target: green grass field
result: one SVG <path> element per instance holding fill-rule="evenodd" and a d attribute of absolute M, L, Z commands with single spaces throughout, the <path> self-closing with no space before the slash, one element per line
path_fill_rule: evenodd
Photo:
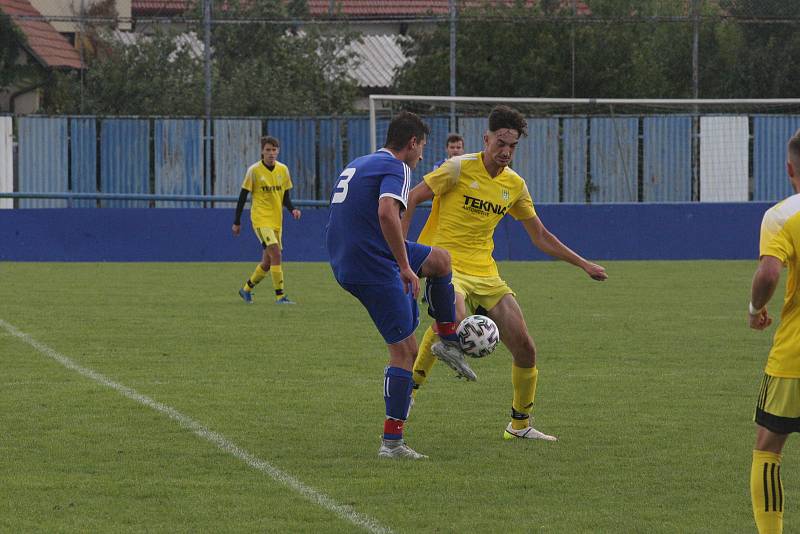
<path fill-rule="evenodd" d="M 268 279 L 257 289 L 255 305 L 245 306 L 235 292 L 255 264 L 62 264 L 0 263 L 0 319 L 30 337 L 24 338 L 0 324 L 0 532 L 358 532 L 367 529 L 399 532 L 696 533 L 753 533 L 748 484 L 754 431 L 751 416 L 773 330 L 761 334 L 746 328 L 746 309 L 754 262 L 696 262 L 608 262 L 609 282 L 597 284 L 571 266 L 552 262 L 501 263 L 501 273 L 517 294 L 540 353 L 535 426 L 560 437 L 558 443 L 502 441 L 511 399 L 510 354 L 502 347 L 487 359 L 473 362 L 479 382 L 460 382 L 440 363 L 418 396 L 407 429 L 408 443 L 431 458 L 426 462 L 389 461 L 376 458 L 383 418 L 382 375 L 387 350 L 362 307 L 335 284 L 327 264 L 285 264 L 287 290 L 298 306 L 273 306 Z M 176 411 L 302 483 L 302 487 L 287 485 L 220 448 L 169 417 L 59 363 L 38 344 Z M 800 529 L 800 505 L 792 497 L 800 486 L 800 465 L 791 439 L 781 470 L 788 495 L 785 532 Z M 309 499 L 303 488 L 319 492 Z"/>

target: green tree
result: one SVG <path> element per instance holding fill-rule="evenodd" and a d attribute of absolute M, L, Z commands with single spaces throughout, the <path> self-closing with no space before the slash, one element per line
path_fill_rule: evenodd
<path fill-rule="evenodd" d="M 593 14 L 571 18 L 570 3 L 553 1 L 533 3 L 523 2 L 488 4 L 477 7 L 469 4 L 461 10 L 457 28 L 457 94 L 465 96 L 514 96 L 608 98 L 688 98 L 692 96 L 692 68 L 693 26 L 687 0 L 594 0 L 587 2 Z M 791 24 L 757 24 L 743 21 L 748 18 L 799 19 L 790 4 L 781 0 L 748 1 L 740 0 L 702 1 L 699 31 L 700 96 L 712 98 L 795 96 L 800 76 L 792 61 L 800 52 L 800 36 Z M 396 72 L 394 90 L 400 94 L 449 94 L 449 25 L 443 22 L 431 31 L 416 31 L 403 49 L 412 60 Z M 574 80 L 572 51 L 574 41 Z"/>
<path fill-rule="evenodd" d="M 787 98 L 796 97 L 800 83 L 800 74 L 795 63 L 800 54 L 800 34 L 795 30 L 800 20 L 795 3 L 781 0 L 761 0 L 757 2 L 741 0 L 720 0 L 720 8 L 732 17 L 732 22 L 719 23 L 717 30 L 724 72 L 707 81 L 712 85 L 709 91 L 730 97 L 745 98 Z M 767 23 L 770 19 L 774 21 L 795 19 L 795 23 Z M 764 23 L 752 22 L 753 19 L 763 19 Z"/>
<path fill-rule="evenodd" d="M 271 19 L 270 23 L 234 24 L 219 24 L 214 26 L 213 33 L 214 80 L 213 89 L 215 113 L 227 115 L 243 115 L 324 114 L 350 111 L 357 90 L 355 82 L 348 74 L 352 56 L 342 52 L 354 35 L 340 30 L 325 34 L 313 25 L 298 27 L 292 25 L 285 3 L 279 0 L 264 0 L 257 2 L 228 0 L 215 7 L 215 16 L 242 19 Z M 307 14 L 308 8 L 304 1 L 295 0 L 290 5 L 293 17 Z"/>
<path fill-rule="evenodd" d="M 264 0 L 257 2 L 226 0 L 214 3 L 214 19 L 233 19 L 230 24 L 213 24 L 211 41 L 212 63 L 212 113 L 219 116 L 298 115 L 338 113 L 350 111 L 357 87 L 347 73 L 352 57 L 342 52 L 352 35 L 341 31 L 326 36 L 314 27 L 294 27 L 281 0 Z M 87 66 L 82 82 L 77 74 L 60 74 L 54 84 L 53 91 L 60 96 L 50 105 L 50 111 L 116 114 L 203 115 L 205 110 L 205 85 L 204 62 L 201 43 L 204 29 L 201 22 L 184 31 L 155 29 L 154 33 L 138 37 L 134 44 L 124 44 L 105 31 L 90 31 L 92 46 L 86 48 Z M 308 12 L 304 0 L 295 0 L 290 7 L 297 16 Z M 202 20 L 201 5 L 186 15 L 194 20 Z M 250 19 L 271 19 L 267 22 L 240 23 Z"/>
<path fill-rule="evenodd" d="M 605 21 L 588 23 L 581 19 L 569 19 L 572 14 L 570 3 L 553 1 L 533 4 L 525 2 L 487 4 L 480 7 L 466 6 L 461 12 L 457 28 L 457 92 L 461 95 L 534 96 L 547 97 L 646 97 L 672 93 L 681 80 L 688 86 L 691 73 L 685 67 L 692 39 L 686 37 L 683 47 L 667 46 L 663 43 L 672 32 L 667 29 L 654 33 L 651 24 L 622 22 L 624 18 L 665 9 L 665 3 L 676 9 L 682 1 L 636 0 L 597 0 L 591 4 L 595 16 Z M 449 86 L 449 26 L 441 23 L 433 32 L 416 32 L 404 50 L 413 60 L 397 72 L 394 89 L 399 92 L 447 94 Z M 684 69 L 680 77 L 664 73 L 652 59 L 653 50 L 658 48 L 658 58 L 668 57 L 671 64 Z M 573 42 L 575 50 L 573 78 Z"/>
<path fill-rule="evenodd" d="M 55 95 L 47 100 L 46 111 L 54 113 L 129 114 L 199 115 L 203 111 L 203 73 L 201 59 L 193 54 L 190 47 L 176 40 L 176 35 L 157 31 L 154 35 L 141 36 L 132 44 L 125 44 L 102 32 L 95 42 L 95 53 L 86 57 L 87 67 L 81 82 L 79 73 L 57 73 L 49 91 Z"/>
<path fill-rule="evenodd" d="M 488 5 L 478 8 L 467 7 L 461 11 L 457 27 L 457 94 L 468 96 L 493 95 L 506 96 L 548 96 L 569 94 L 570 51 L 569 46 L 569 34 L 563 22 L 543 22 L 533 18 L 543 16 L 548 3 L 532 5 Z M 440 24 L 432 31 L 416 31 L 403 45 L 404 53 L 412 59 L 396 73 L 394 91 L 410 94 L 449 94 L 449 24 Z"/>

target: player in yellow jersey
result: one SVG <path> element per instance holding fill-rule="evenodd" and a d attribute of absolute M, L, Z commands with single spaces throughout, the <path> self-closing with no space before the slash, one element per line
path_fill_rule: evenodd
<path fill-rule="evenodd" d="M 293 187 L 288 167 L 277 160 L 280 148 L 279 142 L 275 137 L 267 136 L 261 138 L 262 159 L 248 168 L 242 186 L 235 214 L 235 219 L 232 229 L 234 235 L 238 236 L 240 232 L 241 216 L 248 194 L 252 192 L 251 213 L 252 227 L 263 248 L 262 259 L 238 293 L 246 303 L 252 303 L 252 291 L 257 284 L 270 273 L 275 293 L 275 302 L 279 304 L 295 304 L 285 295 L 281 257 L 282 206 L 285 206 L 295 219 L 300 219 L 301 211 L 292 205 L 289 190 Z"/>
<path fill-rule="evenodd" d="M 593 279 L 601 281 L 607 278 L 605 268 L 586 260 L 568 248 L 546 229 L 537 216 L 525 182 L 518 174 L 508 167 L 521 136 L 527 135 L 527 123 L 520 113 L 506 106 L 496 106 L 489 116 L 489 130 L 484 136 L 484 152 L 452 158 L 428 175 L 410 192 L 404 230 L 408 230 L 413 211 L 419 203 L 435 197 L 430 216 L 418 240 L 450 251 L 456 299 L 457 319 L 462 320 L 466 315 L 466 310 L 489 316 L 498 326 L 501 339 L 513 356 L 512 373 L 513 396 L 510 422 L 503 435 L 507 439 L 521 438 L 551 440 L 557 439 L 533 428 L 530 423 L 537 382 L 536 350 L 514 293 L 501 278 L 492 255 L 494 230 L 506 213 L 521 222 L 534 244 L 545 253 L 580 267 Z M 430 345 L 435 339 L 433 330 L 429 328 L 423 338 L 413 372 L 413 378 L 417 388 L 425 382 L 435 361 Z"/>
<path fill-rule="evenodd" d="M 763 217 L 760 239 L 760 260 L 752 282 L 749 310 L 749 327 L 762 331 L 773 322 L 766 308 L 778 284 L 783 266 L 788 266 L 788 278 L 780 320 L 768 358 L 755 410 L 756 437 L 752 460 L 750 482 L 752 509 L 759 534 L 774 534 L 783 532 L 783 510 L 784 498 L 780 467 L 783 448 L 789 433 L 800 432 L 800 308 L 797 304 L 800 293 L 800 194 L 794 194 L 768 210 Z M 788 142 L 787 172 L 794 191 L 800 193 L 800 129 Z"/>

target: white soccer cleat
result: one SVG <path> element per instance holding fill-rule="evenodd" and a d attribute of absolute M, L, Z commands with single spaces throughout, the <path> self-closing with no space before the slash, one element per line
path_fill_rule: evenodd
<path fill-rule="evenodd" d="M 411 448 L 401 440 L 398 440 L 397 443 L 390 441 L 383 440 L 378 452 L 378 456 L 382 458 L 406 458 L 416 460 L 429 458 L 428 456 L 418 453 Z"/>
<path fill-rule="evenodd" d="M 514 430 L 510 422 L 503 433 L 503 438 L 507 440 L 515 439 L 515 438 L 540 440 L 551 441 L 557 441 L 557 437 L 545 434 L 537 430 L 530 426 L 520 430 Z"/>
<path fill-rule="evenodd" d="M 431 345 L 431 351 L 438 359 L 442 361 L 457 373 L 458 377 L 462 377 L 469 381 L 476 381 L 477 377 L 475 373 L 466 362 L 465 355 L 456 344 L 441 341 Z"/>

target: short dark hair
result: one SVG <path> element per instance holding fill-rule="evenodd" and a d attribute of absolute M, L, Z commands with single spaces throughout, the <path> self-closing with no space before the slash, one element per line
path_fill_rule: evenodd
<path fill-rule="evenodd" d="M 463 136 L 457 133 L 452 133 L 447 136 L 446 144 L 454 143 L 459 141 L 463 143 L 465 141 L 464 140 Z"/>
<path fill-rule="evenodd" d="M 269 144 L 277 148 L 281 147 L 280 146 L 279 140 L 275 137 L 271 136 L 265 136 L 261 137 L 261 148 L 263 151 L 264 145 Z"/>
<path fill-rule="evenodd" d="M 416 114 L 405 111 L 400 111 L 392 120 L 389 125 L 386 140 L 384 147 L 395 150 L 402 150 L 408 143 L 413 136 L 420 140 L 425 139 L 430 133 L 430 128 Z"/>
<path fill-rule="evenodd" d="M 790 139 L 787 146 L 787 150 L 789 154 L 789 157 L 796 161 L 800 161 L 800 129 L 798 129 Z"/>
<path fill-rule="evenodd" d="M 516 110 L 508 106 L 502 105 L 498 105 L 491 110 L 489 117 L 489 130 L 493 132 L 504 128 L 518 130 L 520 137 L 527 136 L 527 122 L 522 114 Z"/>

